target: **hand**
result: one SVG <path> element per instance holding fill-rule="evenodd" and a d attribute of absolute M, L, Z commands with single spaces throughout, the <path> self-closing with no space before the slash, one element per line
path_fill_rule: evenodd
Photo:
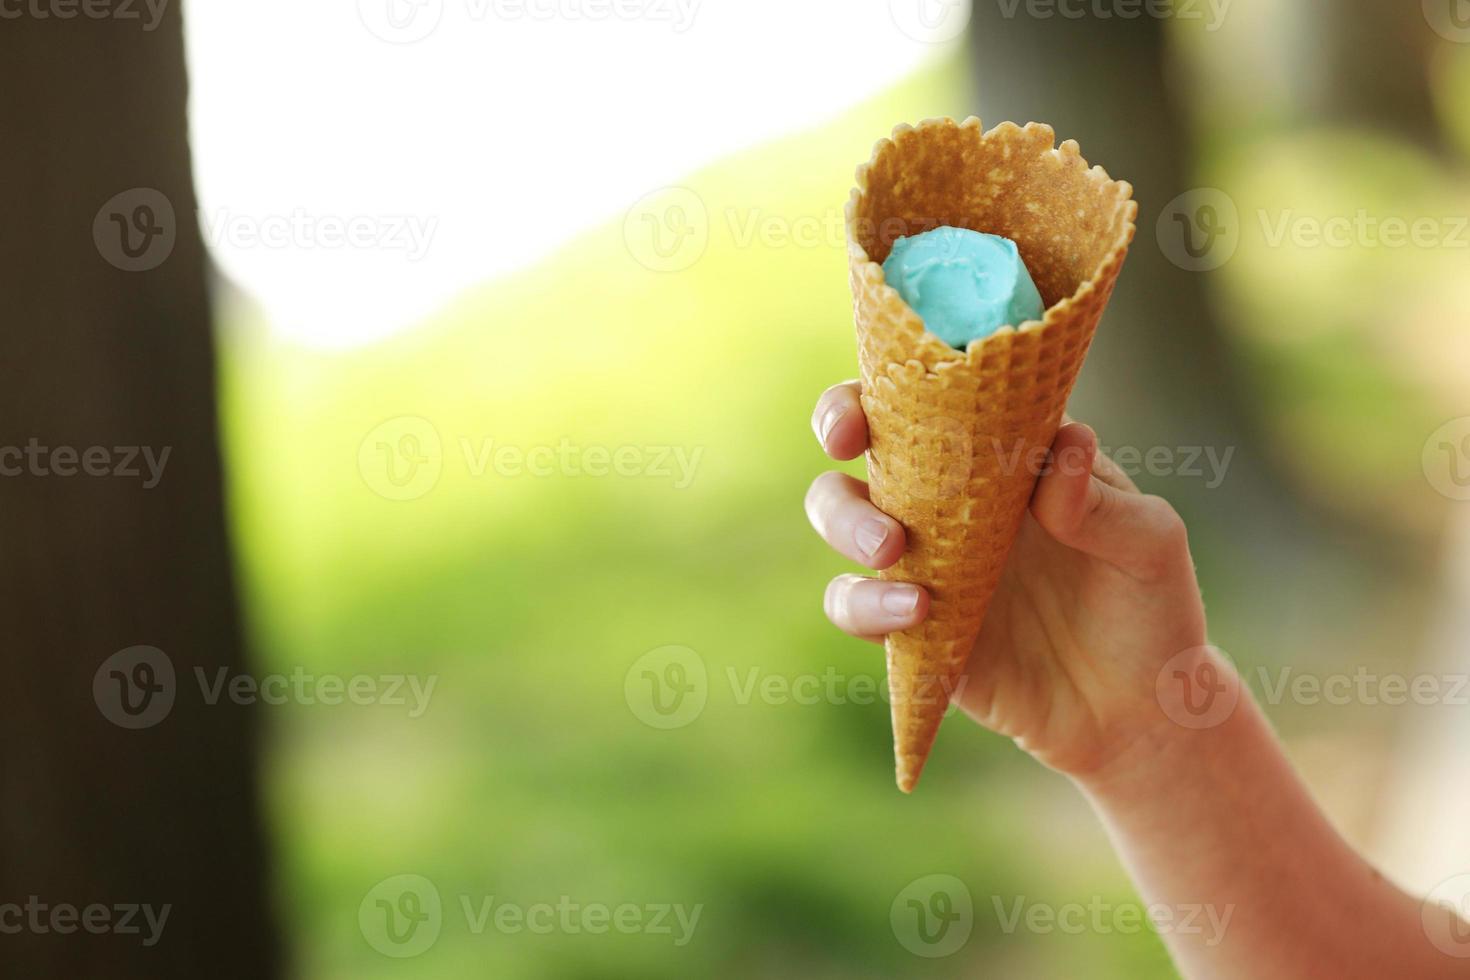
<path fill-rule="evenodd" d="M 1012 738 L 1044 764 L 1079 777 L 1104 768 L 1152 727 L 1167 721 L 1154 697 L 1157 674 L 1173 655 L 1206 644 L 1204 614 L 1182 519 L 1164 499 L 1141 494 L 1115 463 L 1099 453 L 1096 436 L 1087 425 L 1068 421 L 1060 428 L 969 661 L 968 674 L 954 697 L 979 724 Z M 866 483 L 830 471 L 816 478 L 806 497 L 806 510 L 815 529 L 838 552 L 875 570 L 894 565 L 904 550 L 904 528 L 869 502 Z M 828 585 L 823 606 L 834 625 L 853 635 L 880 643 L 884 634 L 918 625 L 928 612 L 928 596 L 920 586 L 841 574 Z M 826 452 L 837 460 L 853 459 L 868 447 L 868 431 L 855 380 L 829 388 L 818 401 L 811 422 Z"/>

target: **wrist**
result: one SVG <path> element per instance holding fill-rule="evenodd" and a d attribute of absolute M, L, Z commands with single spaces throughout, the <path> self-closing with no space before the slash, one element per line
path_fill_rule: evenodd
<path fill-rule="evenodd" d="M 1159 671 L 1151 698 L 1140 701 L 1116 726 L 1115 747 L 1084 771 L 1068 773 L 1073 780 L 1091 799 L 1128 801 L 1172 791 L 1198 773 L 1214 768 L 1227 753 L 1238 750 L 1265 723 L 1247 688 L 1229 660 L 1215 648 L 1201 645 L 1170 658 Z"/>

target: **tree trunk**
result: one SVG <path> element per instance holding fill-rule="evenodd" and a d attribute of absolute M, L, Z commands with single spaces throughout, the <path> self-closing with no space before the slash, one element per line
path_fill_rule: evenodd
<path fill-rule="evenodd" d="M 186 85 L 179 4 L 166 4 L 158 22 L 142 3 L 94 8 L 32 7 L 0 25 L 1 182 L 8 197 L 0 248 L 0 297 L 8 319 L 0 371 L 0 606 L 6 634 L 1 654 L 7 695 L 0 721 L 0 959 L 10 976 L 139 978 L 270 977 L 278 975 L 278 948 L 268 904 L 253 719 L 244 708 L 204 700 L 194 670 L 240 672 L 245 668 L 224 512 L 205 257 L 196 224 L 186 132 Z M 143 644 L 155 652 L 114 653 Z"/>
<path fill-rule="evenodd" d="M 1314 104 L 1308 107 L 1330 122 L 1384 130 L 1432 148 L 1442 147 L 1442 135 L 1430 85 L 1429 60 L 1434 43 L 1439 40 L 1427 23 L 1422 3 L 1375 0 L 1314 0 L 1298 9 L 1295 15 L 1303 24 L 1303 36 L 1317 39 L 1321 47 Z M 1443 0 L 1447 8 L 1453 0 Z"/>

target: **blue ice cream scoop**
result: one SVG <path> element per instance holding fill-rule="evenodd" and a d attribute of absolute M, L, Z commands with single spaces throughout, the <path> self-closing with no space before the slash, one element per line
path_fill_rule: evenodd
<path fill-rule="evenodd" d="M 987 337 L 1006 325 L 1019 327 L 1023 322 L 1041 319 L 1044 312 L 1042 299 L 1012 240 L 1003 237 L 950 226 L 941 226 L 914 236 L 898 238 L 882 266 L 886 282 L 898 292 L 907 304 L 921 317 L 927 330 L 958 350 L 964 350 L 971 341 Z"/>

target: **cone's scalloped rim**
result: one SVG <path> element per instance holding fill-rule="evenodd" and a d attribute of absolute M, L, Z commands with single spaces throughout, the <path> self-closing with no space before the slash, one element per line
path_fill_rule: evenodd
<path fill-rule="evenodd" d="M 924 119 L 916 125 L 903 123 L 894 127 L 891 136 L 876 141 L 870 160 L 856 168 L 856 184 L 845 207 L 845 226 L 850 264 L 858 275 L 877 280 L 881 295 L 889 295 L 906 312 L 902 326 L 917 333 L 915 359 L 934 366 L 931 370 L 955 369 L 968 366 L 978 370 L 987 343 L 1010 333 L 1040 331 L 1069 318 L 1072 308 L 1107 279 L 1110 271 L 1120 267 L 1135 233 L 1138 204 L 1132 198 L 1132 186 L 1127 181 L 1113 180 L 1101 166 L 1089 166 L 1075 140 L 1066 140 L 1058 148 L 1052 126 L 1030 121 L 1023 127 L 1007 120 L 984 132 L 980 118 L 973 115 L 958 123 L 951 116 Z M 1041 320 L 1026 321 L 1018 327 L 1007 325 L 989 336 L 971 342 L 963 352 L 950 346 L 924 328 L 922 319 L 886 281 L 881 265 L 870 258 L 858 240 L 854 228 L 858 203 L 867 191 L 869 169 L 902 135 L 931 128 L 973 129 L 981 132 L 981 140 L 1009 140 L 1022 133 L 1044 134 L 1052 149 L 1046 151 L 1062 160 L 1069 169 L 1086 171 L 1087 178 L 1097 186 L 1100 197 L 1113 197 L 1123 208 L 1123 222 L 1115 241 L 1089 277 L 1072 293 L 1047 308 Z"/>

